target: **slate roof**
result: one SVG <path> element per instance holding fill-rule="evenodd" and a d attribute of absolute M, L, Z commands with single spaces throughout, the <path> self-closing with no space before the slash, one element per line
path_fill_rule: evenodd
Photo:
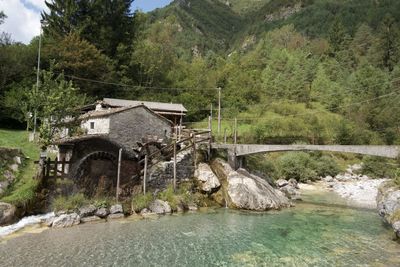
<path fill-rule="evenodd" d="M 172 124 L 172 122 L 166 118 L 162 116 L 153 110 L 142 104 L 139 105 L 116 108 L 111 108 L 103 110 L 96 110 L 90 111 L 80 116 L 79 119 L 83 120 L 87 120 L 93 118 L 105 117 L 130 110 L 132 109 L 139 108 L 143 108 L 149 112 L 157 116 L 161 119 L 169 123 L 170 124 Z"/>
<path fill-rule="evenodd" d="M 179 114 L 186 114 L 187 110 L 182 104 L 168 103 L 155 102 L 143 101 L 125 100 L 121 99 L 105 98 L 104 97 L 103 102 L 111 106 L 120 107 L 126 107 L 133 106 L 144 105 L 148 108 L 155 111 L 164 111 L 171 112 Z"/>

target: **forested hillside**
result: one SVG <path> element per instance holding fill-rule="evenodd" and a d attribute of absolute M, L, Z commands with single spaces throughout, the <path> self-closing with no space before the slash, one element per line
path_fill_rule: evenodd
<path fill-rule="evenodd" d="M 211 105 L 217 106 L 217 88 L 221 87 L 223 127 L 231 135 L 234 118 L 238 119 L 240 142 L 281 143 L 303 142 L 317 144 L 335 143 L 342 144 L 400 144 L 400 2 L 395 0 L 348 0 L 344 1 L 322 0 L 256 0 L 176 0 L 167 7 L 145 14 L 138 12 L 133 14 L 128 10 L 132 0 L 108 1 L 94 1 L 90 5 L 84 1 L 57 1 L 48 5 L 51 12 L 42 15 L 47 24 L 43 37 L 42 68 L 47 69 L 52 65 L 55 74 L 64 73 L 65 80 L 71 80 L 81 95 L 85 95 L 88 102 L 104 97 L 181 102 L 190 110 L 186 121 L 205 128 Z M 0 48 L 0 119 L 3 125 L 15 125 L 26 120 L 26 112 L 32 110 L 38 37 L 27 45 L 15 43 L 3 33 Z"/>

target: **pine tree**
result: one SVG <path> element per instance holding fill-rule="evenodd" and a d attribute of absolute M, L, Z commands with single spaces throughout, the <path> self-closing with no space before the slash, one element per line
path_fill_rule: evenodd
<path fill-rule="evenodd" d="M 398 61 L 399 63 L 400 55 L 400 33 L 398 29 L 398 26 L 395 21 L 392 17 L 388 15 L 383 20 L 380 27 L 380 34 L 378 38 L 377 49 L 379 51 L 376 51 L 380 57 L 381 65 L 386 68 L 391 72 Z"/>
<path fill-rule="evenodd" d="M 133 32 L 133 16 L 129 8 L 134 0 L 97 0 L 89 1 L 67 0 L 46 0 L 46 4 L 49 10 L 49 13 L 43 12 L 41 17 L 45 23 L 45 33 L 53 37 L 63 37 L 73 32 L 79 34 L 81 38 L 85 39 L 96 46 L 100 50 L 110 57 L 114 57 L 120 44 L 130 45 Z"/>

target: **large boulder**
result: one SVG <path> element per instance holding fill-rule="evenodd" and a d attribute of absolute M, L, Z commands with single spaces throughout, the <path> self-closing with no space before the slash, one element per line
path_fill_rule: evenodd
<path fill-rule="evenodd" d="M 400 189 L 395 189 L 397 188 L 388 186 L 388 183 L 384 183 L 379 189 L 376 201 L 377 199 L 377 206 L 379 215 L 384 218 L 385 221 L 389 223 L 393 223 L 392 218 L 395 213 L 398 212 L 400 213 Z"/>
<path fill-rule="evenodd" d="M 13 223 L 16 219 L 16 207 L 10 204 L 2 202 L 0 202 L 0 226 Z"/>
<path fill-rule="evenodd" d="M 214 173 L 209 165 L 204 163 L 199 163 L 199 164 L 195 172 L 195 178 L 199 181 L 200 185 L 200 189 L 204 192 L 205 192 L 209 193 L 214 191 L 220 187 L 221 186 L 220 182 L 218 178 Z"/>
<path fill-rule="evenodd" d="M 166 202 L 158 199 L 154 201 L 149 205 L 149 210 L 150 210 L 154 213 L 158 214 L 162 214 L 171 213 L 171 210 L 172 212 L 170 205 Z"/>
<path fill-rule="evenodd" d="M 249 210 L 262 211 L 273 209 L 279 209 L 290 206 L 290 203 L 288 199 L 283 193 L 278 190 L 273 188 L 270 184 L 263 179 L 250 173 L 243 169 L 239 169 L 238 171 L 234 171 L 226 162 L 220 159 L 214 161 L 212 166 L 220 179 L 226 179 L 228 184 L 227 193 L 229 199 L 227 200 L 230 207 Z"/>
<path fill-rule="evenodd" d="M 394 230 L 397 237 L 398 238 L 400 238 L 400 221 L 396 221 L 392 226 Z"/>
<path fill-rule="evenodd" d="M 69 214 L 65 214 L 61 215 L 54 219 L 52 223 L 52 227 L 57 228 L 61 228 L 70 227 L 76 225 L 78 225 L 80 222 L 80 216 L 76 213 L 73 213 Z"/>
<path fill-rule="evenodd" d="M 384 219 L 384 221 L 390 224 L 394 230 L 398 238 L 400 238 L 400 188 L 390 183 L 392 182 L 387 182 L 382 184 L 379 188 L 377 198 L 377 206 L 379 215 Z"/>

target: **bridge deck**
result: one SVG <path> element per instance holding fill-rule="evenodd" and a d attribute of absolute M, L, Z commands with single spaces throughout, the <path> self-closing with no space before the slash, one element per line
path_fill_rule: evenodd
<path fill-rule="evenodd" d="M 400 154 L 400 146 L 370 145 L 268 145 L 246 144 L 237 144 L 236 147 L 236 156 L 243 156 L 252 154 L 272 152 L 287 151 L 328 151 L 337 152 L 352 153 L 368 155 L 385 157 L 390 158 L 397 158 Z M 212 146 L 213 149 L 227 149 L 233 151 L 235 148 L 235 144 L 223 144 L 213 143 Z"/>

